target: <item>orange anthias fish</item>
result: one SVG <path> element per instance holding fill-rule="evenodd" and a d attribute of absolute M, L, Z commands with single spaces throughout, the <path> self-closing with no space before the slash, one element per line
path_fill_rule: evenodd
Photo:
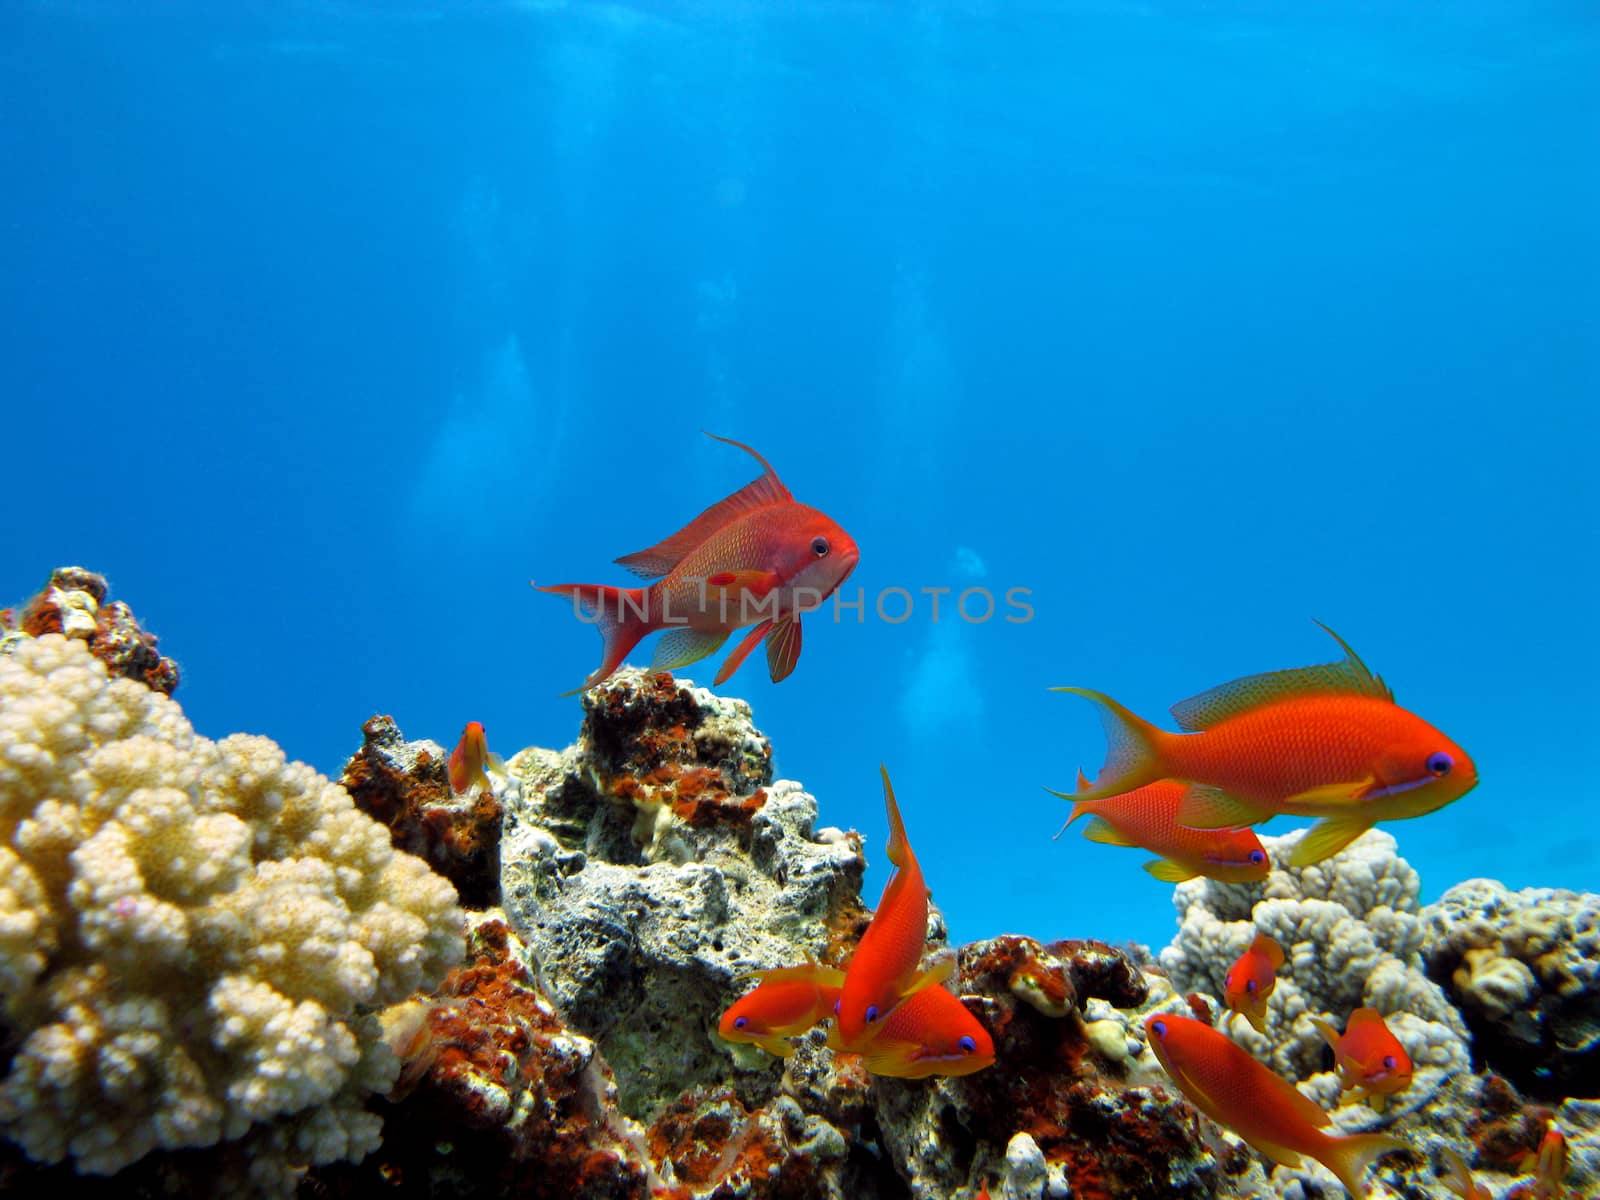
<path fill-rule="evenodd" d="M 1366 1166 L 1380 1155 L 1407 1147 L 1401 1139 L 1381 1134 L 1334 1136 L 1324 1132 L 1331 1119 L 1320 1107 L 1226 1036 L 1201 1021 L 1168 1014 L 1153 1014 L 1144 1020 L 1147 1040 L 1168 1074 L 1190 1102 L 1216 1122 L 1230 1129 L 1274 1163 L 1293 1168 L 1302 1165 L 1302 1154 L 1316 1159 L 1331 1171 L 1356 1200 L 1366 1200 L 1368 1193 L 1362 1178 Z"/>
<path fill-rule="evenodd" d="M 1478 782 L 1475 765 L 1462 749 L 1422 719 L 1395 704 L 1392 693 L 1330 629 L 1347 654 L 1342 661 L 1245 677 L 1175 705 L 1170 710 L 1184 733 L 1170 733 L 1153 726 L 1102 693 L 1071 687 L 1053 689 L 1083 696 L 1098 704 L 1109 742 L 1107 762 L 1089 790 L 1068 798 L 1082 804 L 1114 797 L 1163 778 L 1191 784 L 1178 807 L 1178 822 L 1198 829 L 1241 828 L 1283 814 L 1322 817 L 1290 854 L 1290 866 L 1305 866 L 1335 854 L 1378 821 L 1413 817 L 1431 812 L 1459 798 Z"/>
<path fill-rule="evenodd" d="M 1200 875 L 1232 883 L 1254 882 L 1267 878 L 1271 866 L 1260 840 L 1252 830 L 1195 830 L 1176 823 L 1177 808 L 1189 785 L 1165 779 L 1103 801 L 1076 804 L 1062 832 L 1086 812 L 1094 814 L 1084 832 L 1086 839 L 1108 845 L 1143 848 L 1162 856 L 1143 864 L 1143 869 L 1158 880 L 1174 884 Z M 1079 791 L 1091 786 L 1080 770 Z"/>
<path fill-rule="evenodd" d="M 1276 974 L 1285 961 L 1284 950 L 1273 938 L 1258 932 L 1250 945 L 1228 971 L 1224 984 L 1224 999 L 1229 1008 L 1245 1017 L 1257 1031 L 1264 1033 L 1269 998 L 1275 988 Z"/>
<path fill-rule="evenodd" d="M 874 1074 L 905 1078 L 923 1078 L 934 1075 L 967 1075 L 992 1065 L 995 1055 L 991 1036 L 979 1020 L 946 987 L 934 985 L 921 989 L 896 1006 L 860 1052 L 866 1069 Z M 830 1032 L 830 1044 L 838 1051 L 846 1048 L 837 1028 Z"/>
<path fill-rule="evenodd" d="M 486 772 L 486 766 L 505 774 L 505 767 L 499 757 L 487 750 L 484 726 L 474 720 L 466 725 L 460 740 L 448 759 L 448 777 L 452 789 L 458 796 L 493 788 Z"/>
<path fill-rule="evenodd" d="M 1447 1165 L 1447 1171 L 1440 1176 L 1442 1183 L 1463 1200 L 1495 1200 L 1487 1187 L 1477 1184 L 1473 1179 L 1469 1168 L 1460 1155 L 1448 1147 L 1444 1147 L 1442 1153 Z"/>
<path fill-rule="evenodd" d="M 1533 1193 L 1537 1200 L 1559 1200 L 1565 1193 L 1564 1181 L 1568 1171 L 1568 1149 L 1565 1137 L 1552 1121 L 1547 1127 L 1532 1165 L 1534 1174 Z"/>
<path fill-rule="evenodd" d="M 786 1039 L 805 1033 L 820 1021 L 832 1015 L 844 978 L 844 972 L 810 963 L 804 965 L 756 972 L 754 976 L 761 981 L 757 987 L 730 1006 L 719 1022 L 719 1034 L 728 1041 L 752 1043 L 779 1057 L 789 1057 L 794 1048 Z"/>
<path fill-rule="evenodd" d="M 927 934 L 929 891 L 908 841 L 886 768 L 881 768 L 890 832 L 887 854 L 897 869 L 884 890 L 876 911 L 847 967 L 838 1007 L 837 1031 L 844 1049 L 859 1052 L 904 998 L 950 976 L 955 961 L 946 958 L 939 966 L 918 974 Z"/>
<path fill-rule="evenodd" d="M 1399 1093 L 1410 1085 L 1414 1066 L 1404 1048 L 1375 1009 L 1363 1006 L 1351 1013 L 1342 1036 L 1330 1022 L 1313 1018 L 1313 1024 L 1334 1051 L 1336 1067 L 1344 1087 L 1358 1098 L 1366 1098 L 1376 1111 L 1383 1112 L 1389 1097 Z"/>
<path fill-rule="evenodd" d="M 818 605 L 844 581 L 859 560 L 858 547 L 846 532 L 822 512 L 796 502 L 768 462 L 754 449 L 730 439 L 707 435 L 747 451 L 764 467 L 764 475 L 699 515 L 690 524 L 654 546 L 615 560 L 652 584 L 632 589 L 586 584 L 559 584 L 536 589 L 571 597 L 585 621 L 598 625 L 604 640 L 601 665 L 582 684 L 592 688 L 615 671 L 643 637 L 659 630 L 671 630 L 657 645 L 650 669 L 669 670 L 689 665 L 715 652 L 734 630 L 754 622 L 754 627 L 727 658 L 713 681 L 719 685 L 732 675 L 756 645 L 766 638 L 769 673 L 775 683 L 792 672 L 801 651 L 801 614 Z"/>

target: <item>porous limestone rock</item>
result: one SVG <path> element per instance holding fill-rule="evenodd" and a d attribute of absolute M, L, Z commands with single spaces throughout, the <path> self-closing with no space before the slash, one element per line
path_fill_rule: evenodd
<path fill-rule="evenodd" d="M 858 837 L 816 828 L 817 802 L 795 782 L 771 782 L 771 749 L 751 722 L 749 706 L 659 674 L 626 670 L 584 696 L 585 720 L 579 742 L 564 752 L 528 749 L 510 763 L 521 786 L 504 819 L 501 890 L 506 911 L 538 962 L 545 985 L 572 1026 L 598 1041 L 617 1078 L 625 1112 L 647 1118 L 688 1087 L 726 1080 L 731 1051 L 714 1033 L 718 1015 L 747 985 L 747 973 L 813 958 L 836 962 L 865 919 L 859 896 L 864 863 Z"/>
<path fill-rule="evenodd" d="M 1600 895 L 1556 889 L 1510 890 L 1493 880 L 1475 879 L 1452 886 L 1420 915 L 1427 935 L 1424 955 L 1428 972 L 1459 1005 L 1473 1033 L 1475 1051 L 1487 1064 L 1533 1095 L 1554 1098 L 1573 1096 L 1600 1097 Z"/>

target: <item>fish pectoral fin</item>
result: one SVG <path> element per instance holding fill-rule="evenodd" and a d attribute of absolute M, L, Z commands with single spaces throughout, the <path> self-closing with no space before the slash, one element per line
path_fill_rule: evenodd
<path fill-rule="evenodd" d="M 665 634 L 657 643 L 650 666 L 651 671 L 675 670 L 700 660 L 713 653 L 723 644 L 727 637 L 726 633 L 703 632 L 687 627 L 681 627 Z"/>
<path fill-rule="evenodd" d="M 1373 822 L 1368 817 L 1352 815 L 1326 818 L 1310 828 L 1290 854 L 1287 864 L 1297 868 L 1311 865 L 1337 854 L 1372 827 Z"/>
<path fill-rule="evenodd" d="M 1302 1155 L 1295 1151 L 1265 1140 L 1245 1138 L 1245 1140 L 1253 1147 L 1274 1163 L 1291 1169 L 1300 1167 L 1303 1163 Z"/>
<path fill-rule="evenodd" d="M 1218 788 L 1195 784 L 1188 787 L 1180 799 L 1175 816 L 1176 823 L 1189 829 L 1206 830 L 1243 828 L 1267 819 L 1271 814 Z"/>
<path fill-rule="evenodd" d="M 787 1058 L 793 1055 L 795 1051 L 793 1045 L 785 1039 L 777 1037 L 766 1037 L 753 1040 L 754 1044 L 759 1046 L 769 1053 L 781 1058 Z"/>
<path fill-rule="evenodd" d="M 784 679 L 794 670 L 801 652 L 801 627 L 798 615 L 790 614 L 776 621 L 767 637 L 767 655 L 770 679 L 775 683 Z"/>
<path fill-rule="evenodd" d="M 1343 806 L 1359 803 L 1370 795 L 1376 784 L 1374 777 L 1369 776 L 1355 781 L 1345 781 L 1319 786 L 1288 797 L 1282 803 L 1285 811 L 1292 811 L 1296 808 Z"/>
<path fill-rule="evenodd" d="M 1337 662 L 1263 673 L 1245 677 L 1221 685 L 1172 706 L 1170 711 L 1180 728 L 1189 732 L 1207 730 L 1225 720 L 1279 701 L 1311 695 L 1343 694 L 1364 696 L 1392 701 L 1392 695 L 1381 679 L 1372 673 L 1342 639 L 1324 624 L 1323 629 L 1331 635 L 1346 652 L 1346 658 Z"/>
<path fill-rule="evenodd" d="M 764 597 L 780 584 L 782 578 L 773 571 L 755 569 L 749 570 L 721 572 L 708 576 L 706 580 L 709 589 L 733 597 L 748 595 L 757 598 Z"/>
<path fill-rule="evenodd" d="M 770 618 L 757 624 L 740 642 L 726 659 L 713 680 L 713 686 L 719 686 L 735 673 L 749 654 L 771 629 L 772 621 Z"/>
<path fill-rule="evenodd" d="M 1159 858 L 1142 864 L 1144 870 L 1157 880 L 1167 883 L 1176 884 L 1193 878 L 1200 873 L 1169 859 Z"/>
<path fill-rule="evenodd" d="M 900 1002 L 911 996 L 929 987 L 940 986 L 955 976 L 957 965 L 957 957 L 953 952 L 936 958 L 928 967 L 915 976 L 902 994 Z"/>
<path fill-rule="evenodd" d="M 1137 843 L 1119 830 L 1103 817 L 1093 817 L 1083 831 L 1085 838 L 1091 841 L 1106 845 L 1122 847 L 1135 847 Z"/>
<path fill-rule="evenodd" d="M 1335 1026 L 1325 1019 L 1319 1018 L 1311 1018 L 1311 1022 L 1317 1031 L 1331 1048 L 1337 1051 L 1341 1035 Z"/>

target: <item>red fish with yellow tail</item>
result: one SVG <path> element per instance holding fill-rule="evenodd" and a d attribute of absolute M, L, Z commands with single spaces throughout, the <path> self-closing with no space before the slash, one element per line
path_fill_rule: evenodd
<path fill-rule="evenodd" d="M 1381 1155 L 1407 1147 L 1401 1139 L 1381 1134 L 1329 1135 L 1324 1129 L 1332 1122 L 1328 1113 L 1226 1036 L 1201 1021 L 1160 1012 L 1145 1019 L 1146 1040 L 1168 1074 L 1189 1102 L 1217 1123 L 1232 1131 L 1273 1162 L 1293 1169 L 1302 1165 L 1302 1155 L 1315 1158 L 1331 1171 L 1356 1200 L 1367 1200 L 1368 1193 L 1362 1177 L 1367 1165 Z"/>
<path fill-rule="evenodd" d="M 1432 812 L 1462 796 L 1478 782 L 1474 763 L 1460 747 L 1419 717 L 1396 704 L 1388 687 L 1329 629 L 1347 655 L 1342 661 L 1243 677 L 1171 707 L 1182 733 L 1162 731 L 1102 693 L 1072 686 L 1053 689 L 1083 696 L 1098 705 L 1109 743 L 1106 763 L 1092 786 L 1076 794 L 1055 793 L 1093 812 L 1092 802 L 1118 796 L 1163 778 L 1189 784 L 1177 810 L 1177 823 L 1197 829 L 1238 829 L 1284 814 L 1323 818 L 1295 845 L 1288 865 L 1306 866 L 1332 856 L 1379 821 L 1413 817 Z"/>
<path fill-rule="evenodd" d="M 735 630 L 753 624 L 717 673 L 713 682 L 720 685 L 736 671 L 755 646 L 765 640 L 770 679 L 780 681 L 794 669 L 801 650 L 801 616 L 832 594 L 856 566 L 860 554 L 854 541 L 836 522 L 818 510 L 796 502 L 769 463 L 755 449 L 730 439 L 707 435 L 748 452 L 764 467 L 762 476 L 699 515 L 683 529 L 655 545 L 615 560 L 652 584 L 637 588 L 568 583 L 535 588 L 571 598 L 583 620 L 598 627 L 603 637 L 602 662 L 577 691 L 596 685 L 613 673 L 644 636 L 668 630 L 655 649 L 651 670 L 674 670 L 703 659 L 718 650 Z"/>

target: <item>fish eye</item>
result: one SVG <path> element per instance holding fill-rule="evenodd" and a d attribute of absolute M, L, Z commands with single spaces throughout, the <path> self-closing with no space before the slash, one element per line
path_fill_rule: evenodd
<path fill-rule="evenodd" d="M 970 1054 L 975 1052 L 976 1048 L 976 1041 L 970 1036 L 964 1036 L 959 1039 L 958 1044 L 959 1048 L 965 1053 Z"/>
<path fill-rule="evenodd" d="M 879 1011 L 877 1005 L 871 1005 L 866 1009 L 865 1016 L 865 1020 L 869 1023 L 876 1021 L 878 1017 Z"/>
<path fill-rule="evenodd" d="M 743 1030 L 748 1024 L 748 1018 L 744 1016 L 740 1016 L 735 1019 L 733 1023 L 734 1028 Z"/>
<path fill-rule="evenodd" d="M 1250 852 L 1248 857 L 1249 861 L 1252 865 L 1261 865 L 1267 860 L 1264 851 L 1258 849 Z"/>
<path fill-rule="evenodd" d="M 1426 763 L 1427 770 L 1435 776 L 1442 777 L 1448 774 L 1454 765 L 1452 756 L 1446 752 L 1440 751 L 1429 756 Z"/>
<path fill-rule="evenodd" d="M 1246 982 L 1245 987 L 1246 992 L 1253 994 L 1257 989 L 1257 982 L 1255 979 L 1251 979 Z"/>
<path fill-rule="evenodd" d="M 1165 1022 L 1159 1020 L 1151 1023 L 1150 1027 L 1150 1031 L 1158 1037 L 1164 1038 L 1167 1034 L 1167 1026 Z"/>
<path fill-rule="evenodd" d="M 1389 1055 L 1384 1057 L 1382 1061 L 1385 1069 L 1392 1070 L 1396 1068 L 1397 1064 L 1396 1057 Z"/>
<path fill-rule="evenodd" d="M 828 553 L 830 548 L 828 540 L 825 537 L 819 536 L 812 540 L 811 547 L 814 554 L 818 557 L 825 557 Z"/>

